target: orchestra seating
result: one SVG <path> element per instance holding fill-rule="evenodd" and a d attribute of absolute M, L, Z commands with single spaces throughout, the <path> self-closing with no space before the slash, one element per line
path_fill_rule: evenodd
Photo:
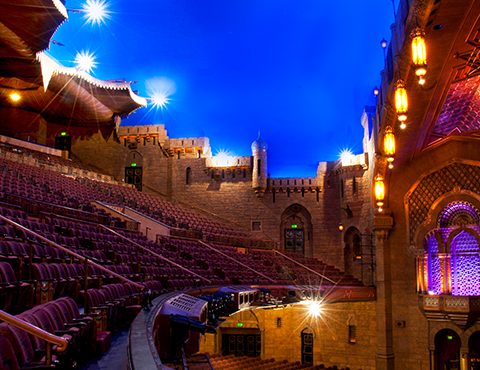
<path fill-rule="evenodd" d="M 337 366 L 329 367 L 325 367 L 325 365 L 321 364 L 313 366 L 309 364 L 302 364 L 299 362 L 288 362 L 287 360 L 277 361 L 272 358 L 263 360 L 257 357 L 236 357 L 232 355 L 225 356 L 213 355 L 209 357 L 215 370 L 240 370 L 247 369 L 270 370 L 297 370 L 301 369 L 308 370 L 315 370 L 319 369 L 326 370 L 350 370 L 350 368 L 338 368 Z M 191 367 L 192 370 L 206 370 L 209 368 L 204 366 L 199 366 Z"/>

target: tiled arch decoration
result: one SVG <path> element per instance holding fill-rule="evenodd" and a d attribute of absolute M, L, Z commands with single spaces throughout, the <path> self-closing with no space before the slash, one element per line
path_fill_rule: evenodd
<path fill-rule="evenodd" d="M 415 234 L 417 230 L 427 218 L 429 211 L 436 200 L 445 194 L 451 192 L 454 188 L 458 188 L 476 193 L 480 193 L 480 167 L 473 165 L 462 163 L 453 163 L 441 169 L 425 176 L 418 184 L 413 191 L 407 193 L 405 201 L 407 208 L 410 245 L 415 245 Z"/>
<path fill-rule="evenodd" d="M 464 201 L 454 201 L 447 205 L 442 211 L 439 215 L 437 221 L 437 227 L 441 228 L 446 227 L 452 226 L 471 225 L 476 225 L 480 224 L 480 213 L 478 209 L 473 205 L 468 202 Z"/>

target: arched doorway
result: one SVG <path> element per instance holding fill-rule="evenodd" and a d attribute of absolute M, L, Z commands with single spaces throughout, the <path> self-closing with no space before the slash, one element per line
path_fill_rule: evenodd
<path fill-rule="evenodd" d="M 362 276 L 361 275 L 362 246 L 361 239 L 361 235 L 359 230 L 355 227 L 351 227 L 344 233 L 344 265 L 345 273 L 358 277 Z"/>
<path fill-rule="evenodd" d="M 308 210 L 304 207 L 298 204 L 294 204 L 290 206 L 283 212 L 281 220 L 281 237 L 283 249 L 287 252 L 296 252 L 304 254 L 309 257 L 313 257 L 313 251 L 312 228 L 311 216 Z"/>
<path fill-rule="evenodd" d="M 314 331 L 309 327 L 307 327 L 301 331 L 301 348 L 302 364 L 313 364 L 314 360 L 314 349 L 313 351 L 314 343 Z"/>
<path fill-rule="evenodd" d="M 457 333 L 450 329 L 443 329 L 438 332 L 435 337 L 436 368 L 436 370 L 449 370 L 460 369 L 460 356 L 461 340 Z"/>

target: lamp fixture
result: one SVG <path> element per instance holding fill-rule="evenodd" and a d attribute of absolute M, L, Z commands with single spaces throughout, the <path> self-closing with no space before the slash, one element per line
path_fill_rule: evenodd
<path fill-rule="evenodd" d="M 393 128 L 389 125 L 388 125 L 384 132 L 384 152 L 388 162 L 393 162 L 394 160 L 395 153 L 396 149 L 395 136 L 393 130 Z"/>
<path fill-rule="evenodd" d="M 13 93 L 10 95 L 10 99 L 15 102 L 19 101 L 21 98 L 21 96 L 17 93 Z"/>
<path fill-rule="evenodd" d="M 386 52 L 387 44 L 388 46 L 387 39 L 386 41 L 383 37 L 381 41 L 381 46 L 383 50 L 384 56 L 384 63 L 386 60 Z"/>
<path fill-rule="evenodd" d="M 387 45 L 387 40 L 386 40 L 383 38 L 382 37 L 381 44 L 382 49 L 386 49 Z"/>
<path fill-rule="evenodd" d="M 395 103 L 397 116 L 399 121 L 403 122 L 407 119 L 408 107 L 408 101 L 406 88 L 405 83 L 402 79 L 398 79 L 396 84 L 395 99 Z"/>
<path fill-rule="evenodd" d="M 375 178 L 375 188 L 374 186 L 375 192 L 375 197 L 376 203 L 379 208 L 379 211 L 383 211 L 381 207 L 384 205 L 385 194 L 385 190 L 383 178 L 379 173 Z"/>
<path fill-rule="evenodd" d="M 423 76 L 425 76 L 427 69 L 426 45 L 425 42 L 425 31 L 417 25 L 414 29 L 411 34 L 412 42 L 412 61 L 414 65 L 415 73 L 420 79 L 419 83 L 423 84 L 424 82 Z"/>
<path fill-rule="evenodd" d="M 376 98 L 379 94 L 379 90 L 378 87 L 375 87 L 374 90 L 374 94 Z"/>

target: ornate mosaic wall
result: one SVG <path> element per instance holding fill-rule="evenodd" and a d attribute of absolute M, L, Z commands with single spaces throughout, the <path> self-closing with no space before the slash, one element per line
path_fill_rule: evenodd
<path fill-rule="evenodd" d="M 452 276 L 452 295 L 467 296 L 475 295 L 476 296 L 480 295 L 480 258 L 478 254 L 479 249 L 477 240 L 470 234 L 463 231 L 457 235 L 452 242 L 451 252 Z"/>
<path fill-rule="evenodd" d="M 438 255 L 438 244 L 437 240 L 433 237 L 428 240 L 429 262 L 429 271 L 431 271 L 429 278 L 429 287 L 431 287 L 435 295 L 441 294 L 441 270 L 440 259 Z"/>
<path fill-rule="evenodd" d="M 409 197 L 408 200 L 409 225 L 410 231 L 410 241 L 413 245 L 413 237 L 418 227 L 423 223 L 427 216 L 428 212 L 434 201 L 446 193 L 452 191 L 455 186 L 459 186 L 462 189 L 480 193 L 480 167 L 461 163 L 455 163 L 445 167 L 438 171 L 426 176 L 421 181 Z"/>
<path fill-rule="evenodd" d="M 445 207 L 439 215 L 437 221 L 437 227 L 443 228 L 444 227 L 454 226 L 469 225 L 478 225 L 480 220 L 479 212 L 478 209 L 471 204 L 467 202 L 461 201 L 452 202 Z"/>

